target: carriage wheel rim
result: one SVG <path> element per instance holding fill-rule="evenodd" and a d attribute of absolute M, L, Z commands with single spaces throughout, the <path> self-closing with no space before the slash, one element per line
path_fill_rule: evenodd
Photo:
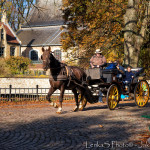
<path fill-rule="evenodd" d="M 138 84 L 135 92 L 136 94 L 135 95 L 135 99 L 138 106 L 142 107 L 146 105 L 148 101 L 149 97 L 149 86 L 147 82 L 145 81 L 140 81 L 142 82 L 138 82 L 140 83 Z"/>
<path fill-rule="evenodd" d="M 112 86 L 110 89 L 108 99 L 108 104 L 110 109 L 113 109 L 117 106 L 119 98 L 119 92 L 117 86 Z"/>

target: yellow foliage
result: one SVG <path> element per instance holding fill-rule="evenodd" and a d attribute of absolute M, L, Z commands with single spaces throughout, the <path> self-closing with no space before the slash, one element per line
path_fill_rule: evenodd
<path fill-rule="evenodd" d="M 123 62 L 123 58 L 118 56 L 118 54 L 114 51 L 112 51 L 106 55 L 107 62 L 110 63 L 108 62 L 113 62 L 117 60 L 120 60 L 118 61 Z"/>
<path fill-rule="evenodd" d="M 69 35 L 66 31 L 63 36 L 62 41 L 62 47 L 67 51 L 71 46 L 72 48 L 75 44 L 76 45 L 80 48 L 78 53 L 82 53 L 83 50 L 85 50 L 83 54 L 81 55 L 85 58 L 84 60 L 80 60 L 80 64 L 84 65 L 89 64 L 89 59 L 93 54 L 96 48 L 101 48 L 104 54 L 108 59 L 113 61 L 117 58 L 122 57 L 122 49 L 124 40 L 122 37 L 122 26 L 124 11 L 126 9 L 128 0 L 100 0 L 102 1 L 96 0 L 92 1 L 86 0 L 82 1 L 76 0 L 63 0 L 64 6 L 64 7 L 68 7 L 65 10 L 67 19 L 66 19 L 70 24 L 69 23 L 68 29 Z"/>

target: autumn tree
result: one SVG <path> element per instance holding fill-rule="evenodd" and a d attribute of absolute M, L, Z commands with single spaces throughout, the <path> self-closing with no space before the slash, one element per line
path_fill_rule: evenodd
<path fill-rule="evenodd" d="M 127 4 L 127 0 L 86 0 L 82 1 L 78 0 L 64 0 L 63 2 L 63 6 L 64 18 L 67 25 L 66 29 L 68 30 L 62 34 L 62 43 L 63 49 L 67 50 L 72 47 L 75 47 L 79 49 L 79 57 L 90 58 L 93 53 L 95 50 L 95 48 L 101 48 L 103 51 L 106 57 L 113 51 L 117 54 L 116 57 L 118 58 L 122 57 L 123 53 L 123 44 L 124 46 L 123 34 L 122 30 L 124 26 L 123 21 L 123 16 L 125 13 L 126 8 Z M 83 59 L 84 63 L 86 59 Z"/>

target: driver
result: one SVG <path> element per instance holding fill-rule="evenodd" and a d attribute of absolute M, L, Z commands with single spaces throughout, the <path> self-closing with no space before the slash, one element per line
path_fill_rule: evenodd
<path fill-rule="evenodd" d="M 94 57 L 93 55 L 92 58 L 91 57 L 90 62 L 91 68 L 98 68 L 105 64 L 106 62 L 106 58 L 102 55 L 102 51 L 100 49 L 96 49 Z"/>

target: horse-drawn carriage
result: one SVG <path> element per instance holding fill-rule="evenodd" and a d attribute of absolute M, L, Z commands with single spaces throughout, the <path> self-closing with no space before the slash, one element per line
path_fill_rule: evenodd
<path fill-rule="evenodd" d="M 121 95 L 125 95 L 134 94 L 135 103 L 140 107 L 142 107 L 146 105 L 148 101 L 149 97 L 149 86 L 146 80 L 140 80 L 139 77 L 144 75 L 141 74 L 144 70 L 143 68 L 139 68 L 133 69 L 132 70 L 135 74 L 135 76 L 131 83 L 124 82 L 124 78 L 122 74 L 116 69 L 110 69 L 106 68 L 100 69 L 101 68 L 88 69 L 85 71 L 78 67 L 72 66 L 68 66 L 65 64 L 60 63 L 53 55 L 50 47 L 46 50 L 42 47 L 43 55 L 42 54 L 41 58 L 43 61 L 43 69 L 45 70 L 50 69 L 51 74 L 50 77 L 50 83 L 51 87 L 50 88 L 47 96 L 47 100 L 49 101 L 52 106 L 57 107 L 57 104 L 51 101 L 50 96 L 56 91 L 54 90 L 60 89 L 59 106 L 57 113 L 61 113 L 62 111 L 62 105 L 63 97 L 65 89 L 70 89 L 74 93 L 76 104 L 74 111 L 79 110 L 77 109 L 81 110 L 86 106 L 87 101 L 90 103 L 94 103 L 98 102 L 101 97 L 101 96 L 106 97 L 108 108 L 111 110 L 115 109 L 117 105 L 121 99 Z M 81 96 L 80 103 L 81 104 L 79 107 L 78 96 L 78 92 L 79 92 Z M 81 105 L 81 109 L 80 108 Z"/>
<path fill-rule="evenodd" d="M 147 81 L 142 79 L 144 75 L 143 73 L 144 69 L 142 68 L 134 68 L 130 70 L 135 74 L 133 79 L 131 83 L 129 83 L 126 81 L 124 81 L 124 76 L 116 69 L 108 69 L 102 68 L 104 69 L 96 68 L 86 69 L 88 87 L 89 91 L 85 92 L 85 98 L 83 101 L 83 105 L 85 106 L 87 101 L 91 102 L 89 103 L 94 103 L 98 102 L 99 98 L 104 97 L 106 98 L 108 108 L 111 110 L 115 109 L 120 100 L 122 95 L 124 96 L 125 95 L 129 96 L 129 95 L 133 96 L 136 104 L 137 105 L 140 107 L 141 107 L 145 106 L 148 102 L 149 96 L 149 86 Z M 92 95 L 89 94 L 91 91 Z M 90 98 L 93 97 L 92 99 Z"/>

